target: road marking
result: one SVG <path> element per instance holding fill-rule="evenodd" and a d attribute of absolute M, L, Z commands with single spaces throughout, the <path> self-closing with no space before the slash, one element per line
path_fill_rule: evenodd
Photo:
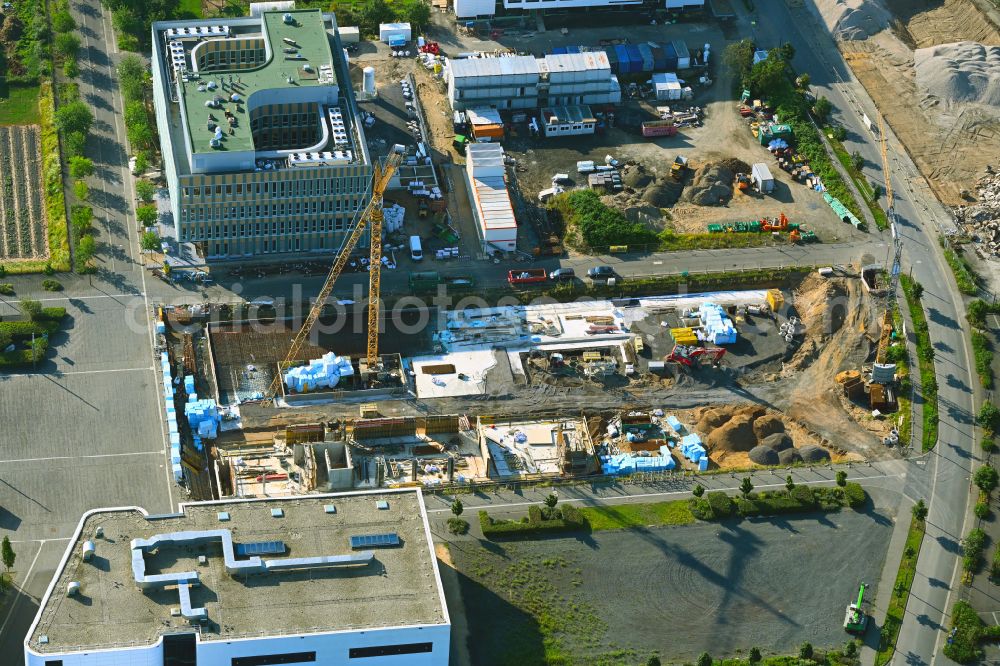
<path fill-rule="evenodd" d="M 561 503 L 591 501 L 598 500 L 604 504 L 610 504 L 616 501 L 622 503 L 632 499 L 655 497 L 665 497 L 675 495 L 689 496 L 692 491 L 688 490 L 606 497 L 578 498 L 560 498 Z M 470 504 L 468 508 L 484 508 L 489 507 L 499 509 L 511 507 L 529 506 L 543 504 L 544 500 L 535 501 L 497 504 L 475 505 Z M 903 477 L 905 474 L 887 474 L 868 476 L 848 477 L 848 481 Z M 822 479 L 810 481 L 798 481 L 795 485 L 807 485 L 836 482 L 833 479 Z M 785 487 L 785 482 L 768 484 L 754 484 L 755 489 L 778 487 Z M 451 511 L 450 507 L 436 509 L 427 509 L 427 513 L 435 513 Z M 739 487 L 729 487 L 727 488 L 714 488 L 711 490 L 739 490 Z M 692 480 L 696 480 L 695 476 Z"/>
<path fill-rule="evenodd" d="M 10 378 L 25 377 L 35 377 L 40 376 L 53 377 L 57 378 L 61 376 L 77 375 L 108 374 L 130 372 L 152 371 L 155 369 L 151 366 L 146 367 L 134 368 L 108 369 L 104 370 L 74 371 L 68 371 L 45 373 L 25 373 L 9 375 Z"/>
<path fill-rule="evenodd" d="M 27 588 L 30 577 L 38 558 L 44 547 L 44 543 L 42 543 L 31 563 L 20 588 L 23 592 Z M 23 595 L 19 595 L 11 605 L 2 625 L 0 625 L 0 635 L 2 635 L 19 602 L 27 594 L 26 591 Z"/>
<path fill-rule="evenodd" d="M 69 541 L 73 539 L 73 537 L 51 537 L 53 538 L 39 539 L 13 540 L 9 543 L 16 544 L 37 543 L 44 544 L 47 542 L 56 542 Z"/>
<path fill-rule="evenodd" d="M 90 296 L 67 296 L 32 299 L 41 302 L 67 301 L 76 300 L 84 301 L 86 300 L 109 299 L 115 299 L 125 297 L 135 296 L 135 294 L 123 293 L 115 293 L 111 294 L 106 294 Z M 7 303 L 12 307 L 17 308 L 11 303 Z"/>
<path fill-rule="evenodd" d="M 0 464 L 25 463 L 49 461 L 66 460 L 96 459 L 135 456 L 154 455 L 158 455 L 163 452 L 159 449 L 155 451 L 131 452 L 111 454 L 98 454 L 75 456 L 58 456 L 38 458 L 4 460 L 0 461 Z"/>

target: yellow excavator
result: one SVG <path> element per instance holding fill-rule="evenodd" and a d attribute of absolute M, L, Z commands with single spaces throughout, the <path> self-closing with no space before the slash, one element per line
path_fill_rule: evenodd
<path fill-rule="evenodd" d="M 275 402 L 281 393 L 282 375 L 281 370 L 297 357 L 310 334 L 352 253 L 366 228 L 370 228 L 370 259 L 366 362 L 369 368 L 377 368 L 379 364 L 378 347 L 378 338 L 380 307 L 380 282 L 382 251 L 383 197 L 391 179 L 401 163 L 405 150 L 402 145 L 396 144 L 383 164 L 376 164 L 372 182 L 372 194 L 370 202 L 359 214 L 356 222 L 344 241 L 319 293 L 302 326 L 293 340 L 285 359 L 265 395 L 265 400 Z"/>

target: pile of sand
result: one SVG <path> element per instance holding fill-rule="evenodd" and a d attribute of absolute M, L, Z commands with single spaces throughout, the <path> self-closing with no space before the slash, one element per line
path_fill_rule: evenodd
<path fill-rule="evenodd" d="M 734 172 L 717 162 L 710 162 L 696 170 L 693 177 L 693 184 L 685 190 L 682 199 L 687 202 L 702 206 L 718 206 L 727 204 L 733 195 L 733 184 Z"/>
<path fill-rule="evenodd" d="M 986 46 L 976 42 L 964 41 L 919 49 L 914 52 L 915 73 L 918 86 L 927 93 L 949 103 L 958 102 L 973 103 L 996 107 L 1000 107 L 1000 46 Z"/>
<path fill-rule="evenodd" d="M 623 181 L 625 186 L 638 190 L 648 186 L 654 181 L 654 175 L 650 173 L 641 165 L 628 166 L 623 173 Z"/>
<path fill-rule="evenodd" d="M 835 38 L 843 40 L 863 40 L 883 30 L 889 23 L 891 17 L 887 11 L 876 2 L 872 0 L 814 0 L 816 8 L 828 30 Z"/>
<path fill-rule="evenodd" d="M 798 433 L 795 437 L 809 441 L 810 437 L 804 437 L 793 421 L 786 425 L 783 414 L 759 405 L 743 405 L 700 409 L 694 413 L 694 430 L 702 434 L 706 447 L 717 462 L 729 458 L 738 459 L 743 456 L 754 464 L 768 466 L 792 464 L 798 462 L 823 462 L 831 459 L 831 454 L 827 449 L 812 443 L 805 443 L 800 448 L 796 448 L 792 436 L 785 431 L 789 426 Z"/>

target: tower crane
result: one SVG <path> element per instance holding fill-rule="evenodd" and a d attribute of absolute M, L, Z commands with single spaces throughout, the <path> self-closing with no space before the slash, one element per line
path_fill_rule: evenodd
<path fill-rule="evenodd" d="M 370 226 L 369 283 L 366 360 L 369 368 L 378 367 L 378 338 L 380 307 L 380 285 L 383 215 L 383 196 L 393 175 L 401 163 L 405 149 L 402 145 L 396 144 L 382 166 L 376 163 L 372 182 L 372 196 L 368 204 L 358 215 L 352 230 L 347 235 L 325 280 L 307 316 L 292 342 L 288 352 L 265 396 L 266 401 L 275 401 L 281 390 L 282 376 L 280 369 L 295 359 L 308 338 L 352 252 L 366 229 Z"/>
<path fill-rule="evenodd" d="M 893 240 L 893 259 L 889 277 L 889 285 L 887 289 L 887 309 L 885 313 L 878 347 L 876 353 L 876 363 L 885 363 L 885 357 L 893 328 L 892 323 L 892 310 L 895 303 L 901 263 L 902 241 L 898 234 L 896 222 L 897 220 L 894 208 L 894 196 L 889 165 L 887 143 L 884 128 L 882 114 L 878 113 L 879 143 L 886 194 L 887 206 L 887 215 Z"/>

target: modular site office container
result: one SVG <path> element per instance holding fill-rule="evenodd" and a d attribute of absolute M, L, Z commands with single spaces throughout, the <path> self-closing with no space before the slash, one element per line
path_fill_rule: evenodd
<path fill-rule="evenodd" d="M 642 71 L 647 72 L 654 70 L 654 57 L 652 51 L 652 47 L 647 43 L 638 44 L 638 48 L 642 62 Z"/>
<path fill-rule="evenodd" d="M 677 69 L 686 69 L 691 67 L 691 55 L 685 41 L 678 40 L 671 43 L 675 51 L 677 59 Z"/>
<path fill-rule="evenodd" d="M 666 65 L 665 69 L 669 71 L 676 71 L 678 64 L 678 58 L 676 50 L 672 43 L 666 43 L 663 47 L 666 60 Z"/>
<path fill-rule="evenodd" d="M 642 57 L 637 46 L 633 45 L 626 45 L 626 52 L 628 59 L 628 73 L 642 73 Z"/>
<path fill-rule="evenodd" d="M 657 45 L 651 47 L 651 50 L 653 58 L 653 71 L 662 71 L 666 69 L 666 54 L 661 46 Z"/>
<path fill-rule="evenodd" d="M 628 73 L 630 60 L 628 55 L 626 45 L 615 45 L 614 47 L 616 63 L 617 63 L 617 73 Z"/>

